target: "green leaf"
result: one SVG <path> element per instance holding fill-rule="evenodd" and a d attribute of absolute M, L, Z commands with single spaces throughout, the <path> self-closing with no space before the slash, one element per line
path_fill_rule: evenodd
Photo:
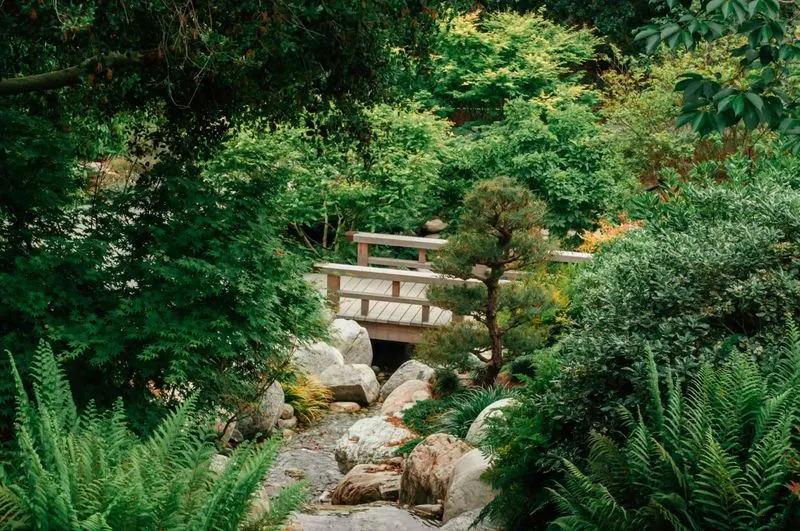
<path fill-rule="evenodd" d="M 745 92 L 744 97 L 760 112 L 762 112 L 764 107 L 764 103 L 762 99 L 759 95 L 752 92 Z"/>

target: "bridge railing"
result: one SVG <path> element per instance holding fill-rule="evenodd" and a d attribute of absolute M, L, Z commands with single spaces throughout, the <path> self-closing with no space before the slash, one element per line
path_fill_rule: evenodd
<path fill-rule="evenodd" d="M 357 262 L 359 266 L 368 266 L 373 265 L 395 267 L 404 267 L 412 269 L 433 269 L 433 263 L 427 259 L 429 251 L 435 251 L 440 249 L 447 243 L 447 239 L 439 239 L 410 236 L 401 236 L 389 234 L 361 232 L 352 232 L 347 234 L 347 238 L 357 244 Z M 418 260 L 412 260 L 372 256 L 370 252 L 370 246 L 381 246 L 417 249 Z M 592 261 L 592 254 L 588 253 L 569 251 L 553 251 L 548 254 L 547 260 L 555 262 L 566 263 L 579 263 Z"/>
<path fill-rule="evenodd" d="M 480 282 L 476 280 L 464 280 L 447 277 L 428 271 L 408 271 L 355 265 L 322 263 L 315 265 L 315 270 L 327 275 L 327 297 L 334 310 L 338 312 L 341 298 L 361 299 L 361 315 L 366 317 L 369 313 L 369 305 L 371 301 L 380 301 L 421 306 L 421 322 L 426 323 L 430 318 L 430 305 L 428 299 L 424 297 L 401 296 L 401 285 L 405 283 L 429 285 L 433 284 L 453 286 L 458 286 Z M 391 294 L 381 294 L 373 292 L 342 290 L 341 277 L 391 281 Z"/>

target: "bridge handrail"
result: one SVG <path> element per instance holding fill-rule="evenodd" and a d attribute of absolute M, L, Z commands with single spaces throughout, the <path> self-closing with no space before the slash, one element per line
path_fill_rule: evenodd
<path fill-rule="evenodd" d="M 430 269 L 434 266 L 427 258 L 427 251 L 440 249 L 447 243 L 446 239 L 418 237 L 356 231 L 347 234 L 347 238 L 358 245 L 358 266 L 376 265 Z M 370 256 L 369 245 L 378 245 L 405 248 L 417 248 L 418 252 L 418 261 Z M 591 253 L 568 251 L 553 251 L 548 254 L 547 260 L 555 262 L 566 263 L 580 263 L 592 261 L 593 257 Z"/>

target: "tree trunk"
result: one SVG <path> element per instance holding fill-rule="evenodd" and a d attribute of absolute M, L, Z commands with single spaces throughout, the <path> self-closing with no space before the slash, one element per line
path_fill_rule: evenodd
<path fill-rule="evenodd" d="M 486 365 L 486 383 L 493 384 L 500 371 L 503 361 L 501 334 L 497 323 L 499 278 L 491 278 L 484 281 L 487 288 L 487 299 L 486 322 L 490 341 L 491 351 L 491 358 Z"/>

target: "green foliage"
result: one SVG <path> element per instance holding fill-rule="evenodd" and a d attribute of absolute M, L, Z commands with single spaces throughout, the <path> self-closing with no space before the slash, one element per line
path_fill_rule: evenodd
<path fill-rule="evenodd" d="M 514 392 L 498 386 L 493 388 L 471 388 L 458 393 L 456 398 L 450 400 L 450 406 L 441 416 L 438 420 L 438 425 L 440 430 L 460 438 L 465 438 L 472 423 L 487 406 L 499 400 L 515 396 Z"/>
<path fill-rule="evenodd" d="M 450 395 L 437 399 L 419 401 L 403 412 L 403 422 L 416 433 L 423 437 L 436 433 L 447 433 L 463 439 L 466 435 L 470 426 L 475 419 L 488 405 L 505 398 L 516 396 L 516 392 L 499 387 L 489 388 L 471 388 L 458 391 Z"/>
<path fill-rule="evenodd" d="M 548 206 L 545 226 L 556 234 L 563 236 L 572 231 L 590 230 L 604 213 L 617 211 L 630 190 L 629 179 L 613 166 L 616 155 L 595 138 L 602 132 L 597 123 L 597 117 L 586 101 L 575 101 L 576 95 L 567 93 L 557 95 L 551 99 L 511 100 L 505 104 L 503 119 L 487 125 L 474 127 L 468 132 L 464 132 L 459 146 L 463 156 L 456 161 L 454 171 L 475 180 L 489 179 L 497 175 L 508 176 L 525 185 Z M 575 86 L 572 90 L 582 95 L 586 88 Z"/>
<path fill-rule="evenodd" d="M 541 229 L 544 213 L 544 205 L 534 199 L 531 193 L 507 178 L 497 178 L 478 184 L 465 199 L 458 230 L 441 249 L 435 260 L 437 271 L 449 276 L 473 282 L 454 286 L 432 285 L 428 291 L 428 298 L 438 306 L 450 310 L 456 315 L 473 317 L 433 332 L 419 350 L 421 357 L 446 366 L 468 367 L 476 358 L 487 367 L 487 382 L 492 383 L 503 362 L 503 349 L 516 350 L 541 341 L 547 327 L 536 326 L 540 323 L 539 317 L 551 302 L 548 291 L 532 280 L 516 282 L 500 282 L 507 271 L 528 271 L 542 262 L 549 248 Z"/>
<path fill-rule="evenodd" d="M 437 367 L 435 370 L 435 376 L 432 385 L 435 396 L 440 397 L 448 396 L 460 390 L 462 386 L 460 378 L 457 372 L 451 368 L 441 367 Z"/>
<path fill-rule="evenodd" d="M 729 364 L 715 370 L 708 364 L 702 366 L 684 394 L 670 369 L 665 372 L 666 394 L 662 399 L 656 366 L 651 354 L 649 363 L 652 399 L 648 408 L 653 412 L 648 423 L 630 413 L 630 435 L 621 447 L 609 436 L 595 432 L 591 436 L 590 472 L 586 475 L 574 464 L 566 462 L 567 476 L 552 492 L 553 498 L 563 516 L 552 523 L 560 529 L 725 529 L 748 530 L 791 529 L 800 524 L 800 500 L 788 494 L 786 487 L 791 477 L 791 462 L 797 459 L 800 444 L 795 433 L 800 419 L 800 338 L 794 329 L 785 347 L 774 355 L 774 370 L 762 372 L 746 355 L 736 354 Z"/>
<path fill-rule="evenodd" d="M 543 9 L 542 13 L 563 25 L 576 26 L 588 25 L 612 42 L 626 50 L 634 48 L 632 28 L 640 27 L 660 12 L 657 6 L 649 0 L 617 0 L 613 2 L 602 0 L 492 0 L 486 4 L 491 9 L 509 9 L 517 11 L 527 11 Z"/>
<path fill-rule="evenodd" d="M 656 183 L 663 177 L 665 169 L 672 169 L 685 177 L 699 162 L 724 160 L 731 152 L 743 151 L 754 159 L 764 155 L 763 148 L 771 139 L 770 135 L 749 134 L 744 127 L 734 127 L 718 135 L 702 138 L 688 127 L 679 127 L 676 123 L 681 111 L 681 97 L 673 91 L 675 85 L 687 69 L 711 77 L 728 78 L 740 69 L 732 52 L 739 42 L 724 39 L 708 45 L 705 49 L 677 53 L 664 50 L 653 56 L 638 58 L 621 58 L 618 67 L 602 74 L 604 84 L 603 103 L 600 112 L 604 122 L 599 129 L 601 141 L 615 157 L 608 162 L 617 165 L 621 171 L 634 177 L 640 182 L 651 185 Z"/>
<path fill-rule="evenodd" d="M 484 13 L 476 11 L 442 23 L 446 31 L 440 32 L 433 46 L 430 68 L 430 89 L 433 105 L 441 106 L 449 115 L 458 111 L 457 123 L 477 118 L 501 116 L 504 101 L 516 98 L 538 96 L 554 92 L 564 78 L 569 78 L 581 64 L 592 59 L 599 40 L 589 31 L 565 28 L 553 23 L 536 13 L 521 15 L 508 12 Z"/>
<path fill-rule="evenodd" d="M 692 50 L 702 43 L 712 42 L 734 34 L 744 43 L 735 51 L 742 68 L 729 77 L 720 79 L 689 71 L 675 87 L 684 94 L 682 113 L 678 120 L 678 127 L 690 123 L 694 130 L 704 135 L 714 131 L 721 131 L 741 123 L 750 131 L 762 126 L 785 133 L 787 146 L 796 151 L 800 146 L 800 121 L 796 113 L 796 93 L 793 78 L 800 49 L 796 42 L 796 16 L 799 5 L 795 0 L 783 4 L 777 0 L 706 0 L 699 2 L 665 0 L 675 18 L 662 24 L 645 26 L 637 35 L 637 39 L 645 41 L 649 52 L 663 43 L 673 49 L 680 47 Z"/>
<path fill-rule="evenodd" d="M 731 160 L 731 180 L 724 184 L 715 184 L 713 167 L 707 176 L 698 171 L 694 178 L 701 183 L 679 187 L 668 201 L 658 204 L 654 201 L 642 205 L 639 211 L 649 216 L 648 224 L 610 243 L 575 281 L 572 311 L 575 324 L 560 346 L 567 373 L 562 384 L 568 395 L 563 414 L 583 426 L 591 426 L 602 417 L 605 425 L 612 423 L 613 411 L 598 406 L 620 400 L 630 408 L 647 397 L 647 381 L 642 378 L 645 347 L 651 348 L 659 364 L 670 364 L 681 381 L 697 372 L 704 361 L 721 362 L 729 356 L 733 346 L 741 342 L 757 345 L 784 327 L 787 316 L 797 316 L 800 274 L 795 257 L 800 228 L 796 214 L 800 205 L 800 193 L 791 184 L 795 169 L 771 169 L 768 161 L 751 176 L 748 163 L 739 171 Z"/>
<path fill-rule="evenodd" d="M 438 426 L 438 419 L 450 406 L 452 397 L 458 395 L 451 395 L 451 397 L 419 401 L 409 408 L 403 411 L 403 423 L 423 438 L 437 432 Z"/>
<path fill-rule="evenodd" d="M 441 166 L 450 156 L 450 128 L 447 122 L 413 104 L 391 106 L 383 104 L 363 109 L 357 136 L 324 134 L 332 125 L 343 119 L 340 112 L 332 110 L 329 115 L 308 116 L 317 122 L 311 130 L 282 126 L 272 133 L 264 146 L 264 150 L 284 152 L 285 164 L 293 171 L 292 185 L 280 199 L 285 206 L 294 231 L 315 253 L 338 249 L 347 230 L 360 230 L 389 233 L 416 230 L 435 207 L 430 190 L 438 184 Z"/>
<path fill-rule="evenodd" d="M 283 490 L 270 502 L 270 510 L 251 510 L 254 495 L 277 455 L 280 440 L 274 439 L 259 447 L 248 445 L 237 448 L 227 461 L 224 470 L 215 470 L 211 463 L 215 450 L 206 432 L 195 424 L 195 398 L 190 398 L 167 417 L 146 441 L 140 441 L 130 434 L 121 402 L 117 401 L 113 409 L 104 413 L 91 406 L 81 414 L 77 414 L 68 384 L 49 346 L 41 344 L 35 354 L 31 373 L 34 400 L 30 401 L 11 357 L 13 379 L 17 390 L 17 404 L 15 428 L 17 450 L 0 477 L 0 526 L 4 529 L 237 529 L 244 524 L 276 529 L 302 501 L 304 496 L 302 483 Z"/>

